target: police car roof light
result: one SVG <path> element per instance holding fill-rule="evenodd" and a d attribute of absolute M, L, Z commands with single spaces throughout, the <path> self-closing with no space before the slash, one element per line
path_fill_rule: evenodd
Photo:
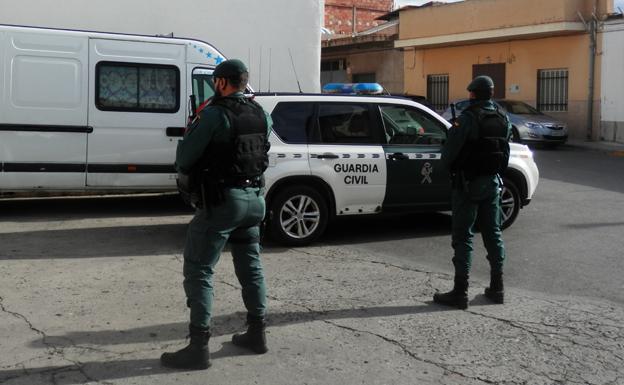
<path fill-rule="evenodd" d="M 365 95 L 378 95 L 384 93 L 384 88 L 380 84 L 376 83 L 329 83 L 322 87 L 322 92 L 330 94 Z"/>

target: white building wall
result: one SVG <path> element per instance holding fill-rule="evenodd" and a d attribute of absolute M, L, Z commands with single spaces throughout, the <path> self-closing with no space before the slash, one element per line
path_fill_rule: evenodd
<path fill-rule="evenodd" d="M 320 32 L 324 11 L 324 0 L 130 0 L 0 0 L 0 23 L 9 24 L 152 35 L 173 33 L 175 37 L 185 37 L 203 40 L 212 44 L 228 58 L 238 58 L 246 62 L 250 69 L 250 84 L 257 91 L 286 91 L 298 91 L 297 76 L 304 92 L 320 92 Z"/>
<path fill-rule="evenodd" d="M 624 99 L 624 20 L 621 20 L 611 21 L 605 23 L 602 35 L 603 41 L 602 57 L 601 106 L 601 140 L 614 141 L 624 143 Z"/>

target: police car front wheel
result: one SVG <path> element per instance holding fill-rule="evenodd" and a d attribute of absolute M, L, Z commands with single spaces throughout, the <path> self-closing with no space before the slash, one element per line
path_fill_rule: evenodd
<path fill-rule="evenodd" d="M 328 210 L 326 201 L 320 193 L 314 188 L 307 186 L 294 186 L 286 188 L 278 193 L 271 204 L 271 215 L 270 226 L 272 235 L 278 242 L 293 246 L 302 246 L 310 243 L 319 237 L 325 230 L 328 220 Z"/>
<path fill-rule="evenodd" d="M 507 178 L 503 178 L 503 185 L 501 193 L 502 227 L 504 229 L 510 226 L 515 220 L 519 212 L 521 204 L 519 191 L 514 182 Z"/>

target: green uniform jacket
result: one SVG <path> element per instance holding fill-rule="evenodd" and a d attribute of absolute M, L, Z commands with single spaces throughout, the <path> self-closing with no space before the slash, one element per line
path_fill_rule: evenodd
<path fill-rule="evenodd" d="M 207 148 L 210 143 L 230 143 L 232 139 L 230 132 L 230 123 L 222 107 L 212 106 L 208 105 L 201 111 L 196 119 L 191 124 L 183 139 L 178 142 L 175 165 L 178 172 L 185 174 L 190 174 L 194 166 L 203 156 Z M 270 133 L 272 125 L 271 117 L 265 112 L 268 130 L 267 135 Z M 241 91 L 226 97 L 231 98 L 246 98 Z"/>
<path fill-rule="evenodd" d="M 452 170 L 452 165 L 458 157 L 463 147 L 469 139 L 475 140 L 478 139 L 478 124 L 475 115 L 465 109 L 460 115 L 457 120 L 449 130 L 447 140 L 442 150 L 442 161 L 448 170 Z M 495 110 L 496 108 L 493 101 L 489 100 L 483 103 L 485 109 Z M 506 118 L 508 127 L 507 138 L 510 139 L 512 134 L 512 128 L 508 118 Z M 473 100 L 471 104 L 483 102 L 481 101 Z"/>

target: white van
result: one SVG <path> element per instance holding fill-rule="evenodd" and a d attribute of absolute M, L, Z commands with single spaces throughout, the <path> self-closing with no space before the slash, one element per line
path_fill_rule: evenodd
<path fill-rule="evenodd" d="M 183 135 L 190 107 L 187 95 L 196 94 L 196 105 L 213 95 L 211 76 L 214 67 L 226 58 L 209 44 L 197 40 L 0 25 L 0 193 L 27 191 L 63 192 L 92 190 L 103 191 L 154 191 L 175 190 L 174 160 L 177 142 Z"/>

